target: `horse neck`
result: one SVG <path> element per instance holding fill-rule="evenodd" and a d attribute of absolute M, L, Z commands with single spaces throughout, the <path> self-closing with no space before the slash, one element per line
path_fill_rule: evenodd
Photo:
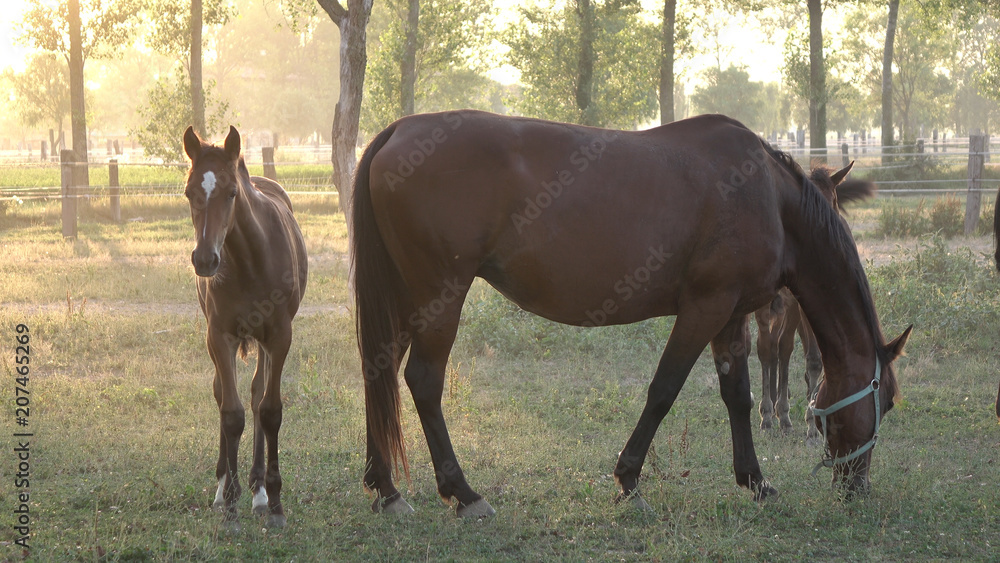
<path fill-rule="evenodd" d="M 794 238 L 800 241 L 806 241 L 796 254 L 795 274 L 787 281 L 809 320 L 822 355 L 828 379 L 832 385 L 848 384 L 843 374 L 860 375 L 856 366 L 871 364 L 872 370 L 881 336 L 877 332 L 877 322 L 872 318 L 870 293 L 854 247 L 836 250 L 818 242 L 819 234 L 806 232 Z"/>
<path fill-rule="evenodd" d="M 229 267 L 237 271 L 252 272 L 259 269 L 257 263 L 265 257 L 265 253 L 261 251 L 266 241 L 266 233 L 259 221 L 259 200 L 260 196 L 247 180 L 241 180 L 239 191 L 234 207 L 234 215 L 232 225 L 225 239 L 223 246 L 223 260 L 229 263 Z"/>

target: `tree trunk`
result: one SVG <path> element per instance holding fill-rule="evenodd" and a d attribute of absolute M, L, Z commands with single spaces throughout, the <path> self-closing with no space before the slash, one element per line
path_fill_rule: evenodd
<path fill-rule="evenodd" d="M 68 0 L 68 18 L 70 41 L 70 51 L 69 64 L 70 76 L 72 148 L 76 155 L 76 162 L 81 163 L 74 168 L 73 182 L 76 187 L 76 193 L 85 193 L 89 187 L 88 154 L 86 124 L 84 78 L 84 64 L 79 0 Z"/>
<path fill-rule="evenodd" d="M 406 24 L 404 49 L 400 65 L 401 71 L 400 105 L 401 115 L 404 116 L 413 114 L 415 110 L 416 55 L 419 20 L 419 0 L 409 0 Z"/>
<path fill-rule="evenodd" d="M 886 150 L 894 144 L 893 125 L 893 83 L 892 66 L 894 43 L 898 16 L 899 0 L 890 0 L 882 67 L 882 88 L 881 99 L 882 113 L 881 120 L 883 155 L 883 166 L 891 160 L 891 157 L 887 158 L 885 154 Z"/>
<path fill-rule="evenodd" d="M 810 36 L 810 94 L 809 98 L 810 130 L 810 139 L 811 157 L 825 163 L 826 155 L 826 99 L 825 68 L 823 52 L 822 13 L 822 0 L 807 0 L 809 16 Z"/>
<path fill-rule="evenodd" d="M 205 103 L 202 70 L 202 30 L 203 20 L 202 0 L 191 0 L 191 15 L 190 80 L 193 127 L 202 138 L 207 137 L 205 114 Z"/>
<path fill-rule="evenodd" d="M 348 9 L 344 9 L 338 0 L 318 0 L 319 4 L 328 14 L 340 30 L 340 88 L 339 99 L 336 105 L 332 133 L 332 148 L 333 180 L 339 195 L 340 207 L 347 219 L 349 237 L 352 229 L 350 212 L 353 194 L 351 181 L 356 163 L 356 149 L 364 81 L 367 61 L 366 44 L 366 30 L 372 7 L 373 0 L 348 0 Z"/>
<path fill-rule="evenodd" d="M 594 7 L 589 0 L 576 0 L 577 6 L 577 12 L 580 18 L 580 47 L 578 63 L 578 75 L 577 86 L 575 95 L 577 106 L 580 111 L 580 123 L 587 125 L 598 125 L 592 101 L 593 86 L 594 52 L 593 48 L 595 20 Z"/>
<path fill-rule="evenodd" d="M 664 5 L 662 31 L 662 47 L 659 90 L 660 120 L 661 125 L 674 121 L 674 77 L 675 33 L 676 0 L 665 0 Z"/>

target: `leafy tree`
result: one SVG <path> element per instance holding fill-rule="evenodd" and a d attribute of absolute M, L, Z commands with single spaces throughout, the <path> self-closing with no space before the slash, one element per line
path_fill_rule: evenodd
<path fill-rule="evenodd" d="M 148 155 L 158 157 L 167 162 L 183 162 L 182 136 L 177 131 L 183 131 L 193 120 L 193 109 L 190 100 L 191 90 L 187 75 L 181 67 L 175 67 L 174 79 L 164 78 L 158 81 L 149 93 L 148 104 L 140 107 L 138 113 L 144 125 L 129 132 L 140 142 Z M 228 103 L 214 104 L 214 112 L 207 116 L 206 124 L 209 131 L 220 131 L 228 121 L 227 117 Z M 206 91 L 206 98 L 211 99 L 211 83 Z"/>
<path fill-rule="evenodd" d="M 945 124 L 954 86 L 944 69 L 955 55 L 955 46 L 941 22 L 932 22 L 923 16 L 919 6 L 907 2 L 901 4 L 893 54 L 894 69 L 892 95 L 894 112 L 901 139 L 908 143 L 915 142 L 920 125 L 933 127 Z M 883 15 L 860 8 L 850 13 L 846 21 L 846 27 L 856 31 L 844 42 L 845 60 L 855 62 L 854 74 L 861 76 L 860 87 L 873 107 L 880 105 L 882 90 L 882 61 L 884 45 L 878 40 L 883 24 Z"/>
<path fill-rule="evenodd" d="M 522 22 L 507 29 L 502 39 L 510 49 L 507 61 L 521 72 L 521 81 L 525 86 L 522 96 L 509 101 L 515 111 L 527 115 L 569 122 L 588 122 L 594 125 L 610 127 L 633 128 L 655 117 L 658 105 L 659 67 L 660 52 L 647 46 L 659 44 L 659 30 L 641 16 L 641 10 L 637 3 L 609 1 L 594 4 L 593 70 L 591 82 L 580 73 L 580 59 L 566 54 L 581 52 L 581 18 L 573 5 L 559 10 L 552 8 L 522 7 L 520 11 Z M 589 81 L 591 85 L 587 104 L 581 104 L 588 95 L 586 85 Z"/>
<path fill-rule="evenodd" d="M 360 128 L 368 135 L 376 133 L 396 119 L 409 113 L 466 107 L 497 110 L 498 89 L 493 82 L 481 74 L 482 63 L 478 55 L 486 50 L 490 37 L 488 31 L 492 24 L 492 8 L 489 2 L 474 0 L 440 0 L 422 3 L 413 43 L 413 62 L 406 60 L 411 29 L 412 0 L 391 0 L 384 4 L 387 24 L 380 34 L 369 64 Z"/>
<path fill-rule="evenodd" d="M 697 87 L 692 95 L 692 101 L 698 113 L 722 113 L 740 121 L 752 129 L 760 131 L 766 126 L 762 118 L 764 88 L 762 83 L 750 81 L 748 72 L 743 68 L 731 66 L 725 70 L 720 70 L 714 67 L 707 69 L 704 74 L 704 84 Z"/>
<path fill-rule="evenodd" d="M 347 0 L 347 8 L 338 0 L 316 0 L 316 5 L 310 0 L 289 0 L 281 5 L 294 21 L 299 21 L 303 16 L 315 14 L 317 4 L 330 18 L 340 31 L 339 90 L 339 99 L 335 107 L 334 120 L 331 134 L 332 142 L 333 181 L 340 196 L 340 206 L 349 221 L 351 216 L 349 212 L 352 201 L 351 180 L 356 163 L 356 153 L 364 85 L 368 59 L 367 52 L 367 30 L 374 0 Z"/>
<path fill-rule="evenodd" d="M 293 27 L 288 25 L 283 14 L 256 1 L 241 0 L 237 5 L 238 13 L 225 26 L 209 29 L 206 37 L 215 54 L 214 62 L 205 69 L 216 81 L 215 92 L 224 92 L 230 109 L 238 119 L 242 129 L 276 132 L 284 139 L 306 138 L 320 131 L 329 139 L 329 126 L 332 122 L 339 89 L 339 73 L 330 71 L 339 65 L 339 31 L 325 14 L 298 18 Z"/>
<path fill-rule="evenodd" d="M 79 160 L 87 160 L 86 116 L 83 81 L 84 63 L 90 58 L 112 57 L 120 53 L 120 48 L 130 42 L 134 34 L 138 20 L 137 15 L 141 7 L 140 0 L 73 0 L 58 3 L 55 7 L 43 0 L 29 0 L 28 8 L 20 25 L 20 40 L 25 44 L 50 52 L 64 55 L 69 63 L 70 91 L 73 137 L 73 146 Z M 86 177 L 77 180 L 85 182 Z"/>
<path fill-rule="evenodd" d="M 147 0 L 146 8 L 152 24 L 146 39 L 148 43 L 159 53 L 175 59 L 180 74 L 175 73 L 175 81 L 171 84 L 169 79 L 160 81 L 148 94 L 147 104 L 139 111 L 140 115 L 156 118 L 164 117 L 164 113 L 174 116 L 186 115 L 190 119 L 177 130 L 164 129 L 160 123 L 144 123 L 138 127 L 147 154 L 163 157 L 169 160 L 181 159 L 184 153 L 174 150 L 180 146 L 181 132 L 192 123 L 202 136 L 215 131 L 207 125 L 205 114 L 207 105 L 218 115 L 224 115 L 225 111 L 216 101 L 209 99 L 205 91 L 202 70 L 201 50 L 203 42 L 202 33 L 203 26 L 222 27 L 233 17 L 232 8 L 223 0 Z M 185 98 L 175 89 L 182 81 L 191 90 Z M 187 105 L 189 110 L 161 107 L 165 102 Z M 181 74 L 187 74 L 183 80 L 178 79 Z M 156 137 L 158 132 L 164 137 Z"/>
<path fill-rule="evenodd" d="M 67 65 L 53 53 L 42 52 L 32 56 L 23 73 L 15 73 L 9 68 L 4 71 L 4 76 L 10 81 L 16 101 L 15 106 L 22 122 L 31 127 L 41 124 L 47 124 L 55 127 L 57 131 L 62 131 L 64 119 L 70 114 L 69 81 Z"/>

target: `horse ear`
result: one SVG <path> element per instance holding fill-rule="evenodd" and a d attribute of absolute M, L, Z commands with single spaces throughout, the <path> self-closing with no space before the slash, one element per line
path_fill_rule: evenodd
<path fill-rule="evenodd" d="M 194 130 L 192 126 L 189 126 L 186 130 L 183 137 L 183 143 L 185 152 L 191 161 L 194 162 L 201 154 L 202 141 Z"/>
<path fill-rule="evenodd" d="M 237 161 L 240 155 L 241 149 L 241 140 L 240 135 L 234 126 L 231 125 L 229 132 L 225 140 L 224 149 L 228 157 L 233 161 Z"/>
<path fill-rule="evenodd" d="M 831 175 L 831 179 L 834 186 L 836 186 L 843 182 L 846 177 L 854 166 L 855 161 L 851 161 L 847 166 Z"/>
<path fill-rule="evenodd" d="M 888 355 L 890 363 L 904 354 L 904 348 L 913 327 L 911 324 L 901 335 L 886 345 L 886 348 Z"/>

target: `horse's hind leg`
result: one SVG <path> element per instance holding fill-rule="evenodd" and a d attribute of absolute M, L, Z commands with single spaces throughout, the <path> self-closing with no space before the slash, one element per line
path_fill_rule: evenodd
<path fill-rule="evenodd" d="M 254 492 L 253 505 L 254 513 L 260 515 L 267 514 L 266 526 L 270 528 L 280 528 L 285 526 L 286 521 L 280 496 L 282 487 L 282 480 L 280 475 L 278 453 L 278 436 L 282 420 L 281 379 L 283 367 L 291 342 L 291 329 L 290 324 L 281 329 L 276 329 L 267 344 L 265 353 L 263 344 L 261 355 L 267 358 L 263 372 L 255 373 L 255 384 L 258 375 L 265 376 L 255 414 L 255 426 L 261 430 L 263 435 L 259 442 L 255 434 L 254 469 L 251 473 L 251 488 Z M 267 460 L 265 471 L 262 454 L 265 440 Z"/>
<path fill-rule="evenodd" d="M 787 434 L 793 427 L 789 413 L 790 409 L 789 400 L 789 369 L 790 359 L 794 349 L 796 329 L 799 323 L 799 306 L 795 301 L 786 305 L 778 339 L 778 350 L 777 391 L 775 403 L 775 411 L 780 424 L 780 429 Z"/>
<path fill-rule="evenodd" d="M 448 503 L 453 498 L 457 500 L 456 513 L 462 517 L 474 517 L 491 516 L 496 512 L 485 500 L 468 485 L 453 448 L 441 407 L 447 362 L 456 334 L 462 305 L 468 286 L 456 283 L 455 287 L 463 288 L 461 295 L 455 296 L 445 309 L 431 320 L 424 329 L 415 332 L 409 357 L 404 373 L 404 377 L 413 398 L 426 438 L 434 466 L 438 491 L 441 497 Z M 421 310 L 434 311 L 429 305 Z"/>
<path fill-rule="evenodd" d="M 213 387 L 220 413 L 220 447 L 216 473 L 219 485 L 213 507 L 224 511 L 226 522 L 230 524 L 234 531 L 238 529 L 236 504 L 241 494 L 241 490 L 236 471 L 239 442 L 243 432 L 245 423 L 245 412 L 236 388 L 235 358 L 238 341 L 230 335 L 213 330 L 210 323 L 208 335 L 208 348 L 216 369 Z"/>
<path fill-rule="evenodd" d="M 770 304 L 754 312 L 758 327 L 757 348 L 757 354 L 761 367 L 761 397 L 759 405 L 759 412 L 761 419 L 760 428 L 764 430 L 771 430 L 774 416 L 775 372 L 777 361 L 777 357 L 775 344 L 777 339 L 776 332 L 772 326 L 775 314 L 772 310 L 772 305 Z"/>
<path fill-rule="evenodd" d="M 778 493 L 771 487 L 763 477 L 757 459 L 753 443 L 750 421 L 750 414 L 752 410 L 752 400 L 750 395 L 749 372 L 747 357 L 750 342 L 747 316 L 732 319 L 711 342 L 712 348 L 720 383 L 720 391 L 729 413 L 733 446 L 733 465 L 737 483 L 750 489 L 758 501 Z"/>

